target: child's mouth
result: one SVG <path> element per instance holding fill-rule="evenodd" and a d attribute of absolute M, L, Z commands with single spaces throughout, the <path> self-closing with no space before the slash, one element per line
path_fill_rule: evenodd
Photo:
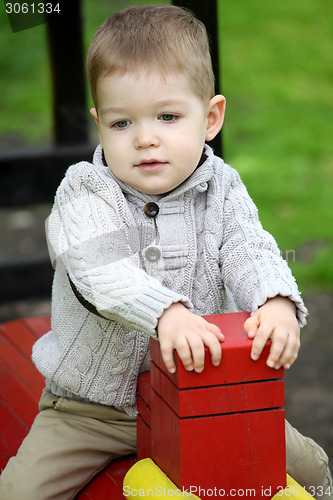
<path fill-rule="evenodd" d="M 157 160 L 144 160 L 135 166 L 146 172 L 155 172 L 161 170 L 166 164 L 166 162 L 162 162 Z"/>

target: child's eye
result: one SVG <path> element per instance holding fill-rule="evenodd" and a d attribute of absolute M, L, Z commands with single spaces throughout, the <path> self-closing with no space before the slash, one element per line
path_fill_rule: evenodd
<path fill-rule="evenodd" d="M 164 122 L 169 123 L 173 123 L 177 121 L 180 117 L 177 115 L 170 113 L 162 113 L 164 114 L 160 115 L 159 119 Z"/>
<path fill-rule="evenodd" d="M 121 120 L 117 121 L 111 125 L 111 128 L 114 128 L 119 130 L 124 129 L 128 127 L 130 123 L 128 120 Z"/>

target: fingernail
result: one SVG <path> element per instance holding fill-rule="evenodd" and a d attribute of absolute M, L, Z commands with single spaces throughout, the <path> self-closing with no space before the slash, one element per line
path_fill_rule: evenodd
<path fill-rule="evenodd" d="M 286 369 L 290 369 L 291 365 L 288 363 L 283 367 Z"/>
<path fill-rule="evenodd" d="M 280 365 L 278 364 L 277 364 L 273 367 L 277 370 L 280 369 Z"/>
<path fill-rule="evenodd" d="M 256 361 L 260 358 L 259 357 L 258 355 L 251 355 L 252 360 Z"/>
<path fill-rule="evenodd" d="M 169 370 L 170 373 L 175 373 L 176 372 L 176 368 L 172 368 L 170 369 Z"/>
<path fill-rule="evenodd" d="M 194 370 L 198 373 L 201 373 L 203 370 L 203 368 L 197 368 Z"/>
<path fill-rule="evenodd" d="M 186 370 L 189 371 L 193 371 L 193 366 L 190 366 L 186 367 Z"/>
<path fill-rule="evenodd" d="M 266 364 L 270 367 L 273 368 L 275 365 L 276 364 L 272 361 L 270 361 Z"/>

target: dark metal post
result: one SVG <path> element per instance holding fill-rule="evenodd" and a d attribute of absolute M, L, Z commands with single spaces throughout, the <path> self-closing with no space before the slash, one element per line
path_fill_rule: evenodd
<path fill-rule="evenodd" d="M 72 0 L 65 2 L 60 2 L 61 9 L 59 13 L 55 12 L 48 16 L 47 27 L 52 76 L 53 96 L 54 136 L 56 145 L 68 145 L 81 144 L 88 141 L 88 124 L 86 106 L 86 95 L 83 53 L 81 7 L 81 0 Z"/>
<path fill-rule="evenodd" d="M 219 53 L 218 30 L 217 5 L 217 0 L 211 0 L 207 1 L 201 0 L 173 0 L 172 4 L 179 6 L 184 7 L 192 11 L 196 16 L 199 19 L 204 23 L 209 34 L 211 42 L 211 51 L 212 61 L 216 84 L 216 91 L 220 93 L 220 76 Z M 222 156 L 222 142 L 220 134 L 209 144 L 213 147 L 215 154 Z"/>

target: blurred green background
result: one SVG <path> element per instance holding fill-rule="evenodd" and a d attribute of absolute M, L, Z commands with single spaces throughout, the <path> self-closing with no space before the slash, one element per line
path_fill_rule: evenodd
<path fill-rule="evenodd" d="M 237 0 L 219 0 L 219 21 L 221 45 L 221 92 L 227 97 L 227 113 L 222 135 L 225 160 L 239 171 L 259 209 L 260 218 L 265 228 L 273 234 L 296 277 L 302 291 L 307 292 L 318 289 L 333 289 L 333 94 L 332 90 L 333 76 L 332 54 L 333 30 L 333 2 L 326 0 Z M 47 55 L 45 25 L 13 34 L 2 2 L 0 9 L 0 152 L 22 147 L 36 147 L 52 143 L 51 88 L 50 71 Z M 126 6 L 141 3 L 169 3 L 109 0 L 83 0 L 85 48 L 102 20 L 113 12 Z M 91 120 L 92 138 L 98 140 Z M 89 99 L 87 114 L 91 103 Z"/>

